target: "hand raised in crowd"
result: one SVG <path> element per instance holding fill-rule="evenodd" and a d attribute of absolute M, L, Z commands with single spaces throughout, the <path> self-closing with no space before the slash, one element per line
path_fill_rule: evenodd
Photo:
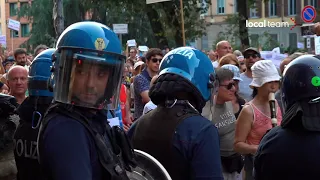
<path fill-rule="evenodd" d="M 31 62 L 28 58 L 27 60 L 27 65 L 30 66 L 31 64 Z"/>
<path fill-rule="evenodd" d="M 130 129 L 131 125 L 132 124 L 125 125 L 127 124 L 123 124 L 123 130 L 126 132 Z"/>
<path fill-rule="evenodd" d="M 318 22 L 314 24 L 314 31 L 317 36 L 320 36 L 320 23 Z"/>

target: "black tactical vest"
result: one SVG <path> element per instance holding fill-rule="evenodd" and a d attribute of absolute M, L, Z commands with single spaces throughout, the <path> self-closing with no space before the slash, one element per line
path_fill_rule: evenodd
<path fill-rule="evenodd" d="M 173 143 L 173 137 L 175 133 L 176 127 L 185 119 L 192 116 L 196 116 L 200 115 L 199 113 L 190 107 L 186 104 L 187 105 L 176 105 L 171 108 L 167 108 L 162 106 L 159 106 L 145 115 L 140 118 L 137 123 L 132 140 L 133 148 L 141 150 L 151 155 L 159 161 L 164 167 L 166 169 L 173 180 L 186 180 L 191 179 L 190 175 L 191 169 L 190 168 L 191 166 L 187 159 L 183 158 L 182 154 L 174 148 Z"/>
<path fill-rule="evenodd" d="M 38 140 L 38 149 L 40 153 L 43 145 L 42 139 L 42 135 L 46 127 L 51 119 L 58 115 L 63 115 L 81 123 L 88 131 L 91 135 L 94 140 L 96 147 L 98 156 L 100 163 L 105 171 L 104 176 L 106 179 L 117 180 L 129 180 L 126 174 L 125 168 L 127 168 L 127 164 L 125 164 L 129 162 L 125 162 L 127 157 L 122 157 L 129 153 L 124 152 L 123 146 L 122 148 L 119 144 L 124 142 L 119 142 L 121 137 L 108 125 L 105 126 L 105 130 L 106 134 L 102 135 L 97 131 L 94 127 L 90 126 L 89 120 L 83 115 L 79 111 L 72 108 L 68 109 L 65 105 L 60 104 L 56 104 L 50 108 L 47 114 L 43 120 L 40 128 Z M 105 142 L 106 138 L 110 140 L 112 147 L 108 147 Z M 41 165 L 41 158 L 39 152 L 38 158 Z"/>

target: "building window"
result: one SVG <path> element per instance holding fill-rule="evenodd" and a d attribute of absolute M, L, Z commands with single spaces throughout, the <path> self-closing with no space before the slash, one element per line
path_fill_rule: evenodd
<path fill-rule="evenodd" d="M 270 17 L 275 16 L 276 16 L 277 12 L 276 0 L 269 0 L 269 15 Z"/>
<path fill-rule="evenodd" d="M 289 33 L 289 46 L 292 47 L 297 47 L 297 33 Z"/>
<path fill-rule="evenodd" d="M 201 39 L 201 45 L 202 49 L 208 49 L 209 48 L 208 45 L 208 36 L 203 35 Z"/>
<path fill-rule="evenodd" d="M 257 34 L 251 34 L 250 36 L 250 40 L 251 42 L 250 43 L 252 47 L 254 47 L 258 48 L 259 46 L 259 35 Z"/>
<path fill-rule="evenodd" d="M 10 37 L 14 37 L 15 38 L 19 37 L 19 32 L 14 30 L 10 30 Z"/>
<path fill-rule="evenodd" d="M 237 0 L 234 0 L 233 6 L 234 10 L 234 13 L 238 13 L 237 7 L 238 9 L 237 4 Z"/>
<path fill-rule="evenodd" d="M 20 2 L 20 8 L 26 7 L 30 4 L 28 2 Z"/>
<path fill-rule="evenodd" d="M 251 18 L 256 17 L 257 17 L 257 10 L 256 3 L 254 3 L 252 7 L 251 9 L 250 7 L 250 16 Z"/>
<path fill-rule="evenodd" d="M 274 41 L 278 42 L 278 34 L 270 34 L 270 36 Z"/>
<path fill-rule="evenodd" d="M 288 15 L 296 15 L 296 8 L 297 10 L 296 6 L 297 8 L 296 0 L 288 0 Z"/>
<path fill-rule="evenodd" d="M 308 0 L 311 2 L 309 4 L 315 8 L 316 10 L 318 8 L 317 1 L 319 0 Z"/>
<path fill-rule="evenodd" d="M 217 9 L 217 14 L 224 14 L 225 12 L 225 1 L 223 0 L 217 0 L 217 5 L 218 11 Z"/>
<path fill-rule="evenodd" d="M 10 13 L 9 11 L 10 16 L 14 16 L 17 15 L 17 3 L 9 3 L 9 9 Z"/>
<path fill-rule="evenodd" d="M 28 37 L 30 32 L 29 25 L 30 24 L 21 24 L 21 37 Z"/>

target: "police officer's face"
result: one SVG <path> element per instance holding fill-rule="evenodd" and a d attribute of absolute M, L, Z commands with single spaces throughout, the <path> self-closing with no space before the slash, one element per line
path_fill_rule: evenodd
<path fill-rule="evenodd" d="M 109 69 L 104 66 L 99 65 L 95 64 L 89 64 L 79 61 L 76 66 L 75 69 L 75 73 L 73 91 L 73 95 L 79 99 L 80 101 L 94 106 L 97 102 L 99 99 L 103 98 L 108 80 L 109 76 Z"/>

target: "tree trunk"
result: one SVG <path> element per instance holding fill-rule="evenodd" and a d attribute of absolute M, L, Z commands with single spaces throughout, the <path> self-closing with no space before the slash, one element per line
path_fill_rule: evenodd
<path fill-rule="evenodd" d="M 242 46 L 242 50 L 243 50 L 250 46 L 249 41 L 248 28 L 246 26 L 246 20 L 248 19 L 247 6 L 247 1 L 245 0 L 237 0 L 239 19 L 239 34 Z"/>
<path fill-rule="evenodd" d="M 60 35 L 61 35 L 64 30 L 64 19 L 63 4 L 63 0 L 53 0 L 54 7 L 53 8 L 53 21 L 56 35 L 56 39 L 58 39 Z"/>
<path fill-rule="evenodd" d="M 168 46 L 168 41 L 166 37 L 165 36 L 164 32 L 165 32 L 161 23 L 159 20 L 160 19 L 158 14 L 156 10 L 152 7 L 152 3 L 151 5 L 146 5 L 146 12 L 155 37 L 157 43 L 159 48 L 164 48 L 164 46 Z"/>
<path fill-rule="evenodd" d="M 168 1 L 170 2 L 164 2 L 163 4 L 163 8 L 166 13 L 167 21 L 168 23 L 172 25 L 174 33 L 175 47 L 182 47 L 183 45 L 183 41 L 181 23 L 183 22 L 179 22 L 179 18 L 181 17 L 180 12 L 180 6 L 178 6 L 172 2 Z"/>

